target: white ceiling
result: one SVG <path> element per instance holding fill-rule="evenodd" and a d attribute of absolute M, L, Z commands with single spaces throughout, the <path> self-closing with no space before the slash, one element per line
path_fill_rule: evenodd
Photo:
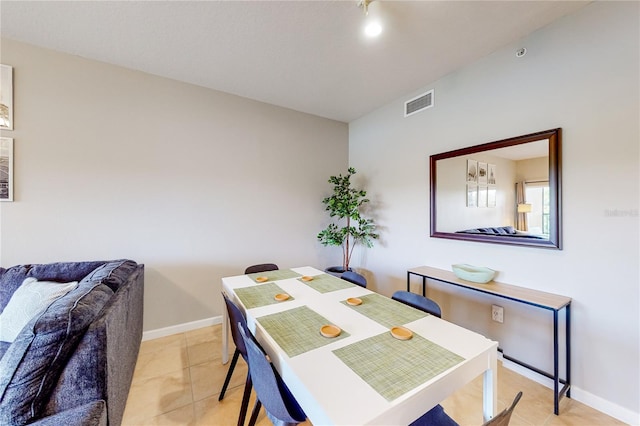
<path fill-rule="evenodd" d="M 54 1 L 34 2 L 1 0 L 0 5 L 0 32 L 3 37 L 190 83 L 345 122 L 350 122 L 399 97 L 409 94 L 441 77 L 531 33 L 555 20 L 584 6 L 589 2 L 558 1 L 379 1 L 378 6 L 386 20 L 384 33 L 378 39 L 365 39 L 361 31 L 363 14 L 356 1 L 85 1 Z"/>

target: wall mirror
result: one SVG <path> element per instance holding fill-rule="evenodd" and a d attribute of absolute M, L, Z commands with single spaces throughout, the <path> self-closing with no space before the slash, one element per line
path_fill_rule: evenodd
<path fill-rule="evenodd" d="M 432 237 L 513 245 L 561 249 L 561 129 L 558 128 L 455 150 L 430 156 L 430 228 Z"/>

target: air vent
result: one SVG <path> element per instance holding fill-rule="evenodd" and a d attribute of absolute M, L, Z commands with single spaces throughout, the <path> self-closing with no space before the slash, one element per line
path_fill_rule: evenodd
<path fill-rule="evenodd" d="M 405 117 L 407 117 L 428 108 L 432 107 L 434 104 L 434 91 L 433 89 L 429 91 L 414 98 L 410 100 L 405 102 Z"/>

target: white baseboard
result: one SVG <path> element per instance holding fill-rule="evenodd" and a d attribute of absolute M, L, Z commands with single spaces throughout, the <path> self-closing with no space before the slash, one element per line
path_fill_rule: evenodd
<path fill-rule="evenodd" d="M 205 327 L 222 323 L 222 316 L 217 316 L 187 323 L 180 324 L 164 328 L 146 331 L 143 332 L 142 341 L 150 340 L 168 336 L 174 334 L 181 333 Z"/>
<path fill-rule="evenodd" d="M 571 386 L 571 398 L 610 416 L 630 425 L 640 425 L 640 413 L 635 413 L 628 409 L 611 402 L 600 397 L 592 394 L 578 387 Z"/>
<path fill-rule="evenodd" d="M 636 413 L 630 410 L 604 399 L 571 384 L 571 398 L 627 424 L 632 425 L 640 425 L 640 413 Z M 502 358 L 503 366 L 515 372 L 548 388 L 553 389 L 554 385 L 553 380 L 546 377 L 524 367 Z"/>

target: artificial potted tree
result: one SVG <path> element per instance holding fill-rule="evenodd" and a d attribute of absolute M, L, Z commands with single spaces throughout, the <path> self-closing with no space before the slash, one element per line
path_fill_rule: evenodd
<path fill-rule="evenodd" d="M 338 275 L 346 271 L 351 270 L 350 265 L 351 256 L 356 245 L 361 244 L 369 248 L 373 246 L 373 240 L 378 239 L 379 235 L 375 232 L 376 226 L 373 219 L 364 217 L 361 210 L 363 205 L 370 201 L 366 197 L 366 190 L 351 188 L 351 177 L 357 172 L 353 167 L 349 167 L 347 175 L 330 176 L 328 182 L 334 185 L 333 194 L 321 200 L 326 206 L 325 210 L 329 212 L 329 216 L 335 220 L 317 235 L 317 239 L 325 246 L 341 246 L 343 252 L 342 265 L 327 268 L 327 272 Z"/>

